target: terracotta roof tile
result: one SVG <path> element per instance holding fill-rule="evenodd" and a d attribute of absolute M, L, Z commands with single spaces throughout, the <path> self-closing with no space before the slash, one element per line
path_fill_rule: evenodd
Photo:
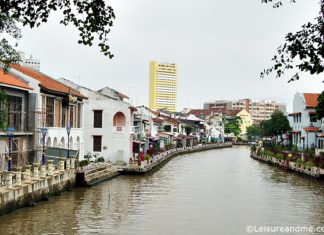
<path fill-rule="evenodd" d="M 10 86 L 17 87 L 30 90 L 34 90 L 28 84 L 28 83 L 17 77 L 11 74 L 7 73 L 4 72 L 3 69 L 0 69 L 0 84 L 8 85 Z"/>
<path fill-rule="evenodd" d="M 305 103 L 306 101 L 306 107 L 311 108 L 315 108 L 313 107 L 317 106 L 317 100 L 320 94 L 316 93 L 304 93 Z"/>
<path fill-rule="evenodd" d="M 62 93 L 69 94 L 71 91 L 71 94 L 81 98 L 87 98 L 78 92 L 79 91 L 74 90 L 52 78 L 36 70 L 19 65 L 11 65 L 12 68 L 20 72 L 37 80 L 40 82 L 40 86 L 46 90 L 48 90 L 57 93 Z"/>
<path fill-rule="evenodd" d="M 321 129 L 317 127 L 314 127 L 310 126 L 312 127 L 308 127 L 302 128 L 307 132 L 319 132 Z"/>

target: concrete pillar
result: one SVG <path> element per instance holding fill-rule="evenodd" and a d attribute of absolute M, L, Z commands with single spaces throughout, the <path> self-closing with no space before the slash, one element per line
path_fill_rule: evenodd
<path fill-rule="evenodd" d="M 41 168 L 41 177 L 45 178 L 46 176 L 46 165 L 42 165 Z"/>
<path fill-rule="evenodd" d="M 34 177 L 37 181 L 39 177 L 39 165 L 41 164 L 37 163 L 33 163 L 33 169 Z"/>
<path fill-rule="evenodd" d="M 12 172 L 9 172 L 8 175 L 8 189 L 12 189 Z"/>
<path fill-rule="evenodd" d="M 75 158 L 73 157 L 69 158 L 71 159 L 71 169 L 75 169 Z"/>
<path fill-rule="evenodd" d="M 29 165 L 27 165 L 25 171 L 25 181 L 26 183 L 30 183 L 30 170 L 31 166 Z"/>
<path fill-rule="evenodd" d="M 61 171 L 65 171 L 64 162 L 65 164 L 65 158 L 61 158 L 59 162 L 59 170 Z"/>
<path fill-rule="evenodd" d="M 21 174 L 21 167 L 17 167 L 16 170 L 16 184 L 17 186 L 21 186 L 22 185 L 21 180 L 22 175 Z"/>
<path fill-rule="evenodd" d="M 48 175 L 51 176 L 53 175 L 53 160 L 47 160 L 48 166 Z"/>
<path fill-rule="evenodd" d="M 69 170 L 70 168 L 70 160 L 72 159 L 69 158 L 67 159 L 66 160 L 66 170 Z"/>

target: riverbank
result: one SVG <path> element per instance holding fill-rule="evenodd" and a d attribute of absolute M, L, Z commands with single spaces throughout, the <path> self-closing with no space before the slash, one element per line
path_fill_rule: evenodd
<path fill-rule="evenodd" d="M 118 169 L 119 173 L 122 174 L 144 174 L 160 167 L 168 161 L 174 157 L 184 154 L 197 152 L 204 151 L 221 148 L 225 148 L 232 147 L 232 143 L 216 143 L 214 144 L 200 145 L 189 147 L 184 147 L 172 149 L 154 156 L 153 156 L 152 160 L 146 161 L 141 161 L 140 165 L 139 166 L 137 162 L 132 164 L 129 164 L 129 166 Z"/>
<path fill-rule="evenodd" d="M 48 170 L 43 168 L 39 173 L 39 164 L 35 164 L 32 174 L 30 174 L 30 168 L 28 165 L 26 172 L 23 172 L 24 177 L 23 178 L 21 172 L 16 171 L 14 184 L 10 187 L 6 185 L 0 187 L 0 216 L 6 214 L 23 207 L 30 206 L 35 206 L 37 202 L 44 200 L 48 200 L 49 197 L 53 195 L 60 195 L 64 191 L 71 189 L 75 184 L 75 169 L 69 167 L 64 170 L 64 162 L 60 164 L 60 168 L 53 170 L 51 165 Z M 4 182 L 2 178 L 2 182 Z"/>
<path fill-rule="evenodd" d="M 307 169 L 302 167 L 298 165 L 294 162 L 290 162 L 286 160 L 279 160 L 274 157 L 272 157 L 264 155 L 258 155 L 254 152 L 251 152 L 250 155 L 253 159 L 278 167 L 284 170 L 287 170 L 294 173 L 310 177 L 315 179 L 319 179 L 323 180 L 324 178 L 324 169 L 319 168 L 315 166 Z"/>

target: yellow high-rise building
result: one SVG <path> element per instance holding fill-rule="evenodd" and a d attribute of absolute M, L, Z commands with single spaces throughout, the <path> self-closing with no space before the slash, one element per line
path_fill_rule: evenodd
<path fill-rule="evenodd" d="M 155 61 L 150 61 L 150 68 L 149 91 L 149 108 L 155 110 L 166 109 L 167 111 L 176 112 L 177 94 L 177 65 L 173 63 L 159 63 Z"/>

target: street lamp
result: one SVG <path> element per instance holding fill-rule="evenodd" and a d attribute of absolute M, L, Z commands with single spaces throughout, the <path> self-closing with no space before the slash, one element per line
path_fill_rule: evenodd
<path fill-rule="evenodd" d="M 71 130 L 71 128 L 69 125 L 66 129 L 68 137 L 68 144 L 67 155 L 67 159 L 71 158 L 70 157 L 70 151 L 69 150 L 70 146 L 68 145 L 70 145 L 69 141 L 70 143 L 70 138 L 69 138 Z"/>
<path fill-rule="evenodd" d="M 12 161 L 11 157 L 12 153 L 12 138 L 14 134 L 14 128 L 7 128 L 6 130 L 8 138 L 9 138 L 9 152 L 8 167 L 8 172 L 11 172 L 12 168 Z"/>
<path fill-rule="evenodd" d="M 42 165 L 45 165 L 46 164 L 46 160 L 45 147 L 45 139 L 48 129 L 46 127 L 42 127 L 41 129 L 42 137 Z"/>

